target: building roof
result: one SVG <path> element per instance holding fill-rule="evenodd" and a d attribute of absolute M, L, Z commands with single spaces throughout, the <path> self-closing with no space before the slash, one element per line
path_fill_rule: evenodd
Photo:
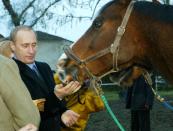
<path fill-rule="evenodd" d="M 65 39 L 64 38 L 53 35 L 46 33 L 47 32 L 36 31 L 38 40 L 59 40 L 57 41 L 63 40 L 67 41 L 72 42 L 72 41 Z"/>
<path fill-rule="evenodd" d="M 0 34 L 0 42 L 4 40 L 4 36 Z"/>
<path fill-rule="evenodd" d="M 0 38 L 4 38 L 5 37 L 1 34 L 0 33 Z"/>

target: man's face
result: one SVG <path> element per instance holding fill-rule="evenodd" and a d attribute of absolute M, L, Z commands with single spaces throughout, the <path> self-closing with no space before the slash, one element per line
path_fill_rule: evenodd
<path fill-rule="evenodd" d="M 26 64 L 30 64 L 34 62 L 35 60 L 36 51 L 37 45 L 37 41 L 35 33 L 33 31 L 25 30 L 21 30 L 17 32 L 14 44 L 11 45 L 13 46 L 11 46 L 17 59 L 21 61 Z"/>

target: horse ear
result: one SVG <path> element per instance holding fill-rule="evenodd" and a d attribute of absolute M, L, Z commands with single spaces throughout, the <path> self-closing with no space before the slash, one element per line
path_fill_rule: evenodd
<path fill-rule="evenodd" d="M 125 5 L 127 5 L 133 0 L 120 0 L 120 4 L 121 3 Z"/>

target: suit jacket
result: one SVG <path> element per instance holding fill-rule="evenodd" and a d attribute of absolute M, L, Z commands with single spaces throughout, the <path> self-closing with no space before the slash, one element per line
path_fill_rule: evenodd
<path fill-rule="evenodd" d="M 2 56 L 0 56 L 0 131 L 15 131 L 29 123 L 32 123 L 38 127 L 40 122 L 40 118 L 38 110 L 35 105 L 34 105 L 32 100 L 30 94 L 23 83 L 19 74 L 19 71 L 15 62 L 9 59 Z"/>
<path fill-rule="evenodd" d="M 146 106 L 149 107 L 148 109 L 151 109 L 153 104 L 154 99 L 154 95 L 151 89 L 147 83 L 146 82 L 143 76 L 140 76 L 139 78 L 135 80 L 132 86 L 130 87 L 129 88 L 127 92 L 126 103 L 126 108 L 130 108 L 132 110 L 143 110 L 147 109 L 146 107 Z"/>
<path fill-rule="evenodd" d="M 30 93 L 33 100 L 44 98 L 46 99 L 46 101 L 44 105 L 44 112 L 40 112 L 41 118 L 40 131 L 58 131 L 60 130 L 61 118 L 61 114 L 65 111 L 67 110 L 65 106 L 65 105 L 64 101 L 60 101 L 55 95 L 53 91 L 54 90 L 55 84 L 52 71 L 49 66 L 48 64 L 41 62 L 34 61 L 38 69 L 41 78 L 36 75 L 36 74 L 30 67 L 18 60 L 14 59 L 16 62 L 19 68 L 21 77 L 24 82 L 26 85 Z"/>

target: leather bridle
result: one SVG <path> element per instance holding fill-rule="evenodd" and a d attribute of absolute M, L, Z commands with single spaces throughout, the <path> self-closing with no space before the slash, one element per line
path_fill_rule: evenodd
<path fill-rule="evenodd" d="M 121 25 L 118 27 L 116 35 L 113 43 L 109 47 L 98 52 L 97 53 L 86 58 L 81 60 L 78 56 L 74 54 L 71 48 L 69 47 L 64 48 L 64 51 L 67 56 L 72 60 L 76 62 L 81 68 L 83 68 L 86 73 L 90 79 L 91 81 L 92 86 L 96 87 L 100 85 L 97 84 L 101 83 L 101 78 L 102 78 L 107 75 L 114 72 L 118 72 L 119 71 L 118 64 L 118 60 L 119 50 L 120 42 L 122 37 L 125 32 L 125 29 L 128 22 L 129 18 L 134 6 L 135 0 L 132 0 L 128 6 L 126 10 L 126 12 L 122 21 Z M 95 76 L 89 69 L 86 65 L 86 64 L 99 58 L 109 53 L 110 53 L 113 55 L 113 64 L 112 69 L 105 73 L 100 76 Z"/>

